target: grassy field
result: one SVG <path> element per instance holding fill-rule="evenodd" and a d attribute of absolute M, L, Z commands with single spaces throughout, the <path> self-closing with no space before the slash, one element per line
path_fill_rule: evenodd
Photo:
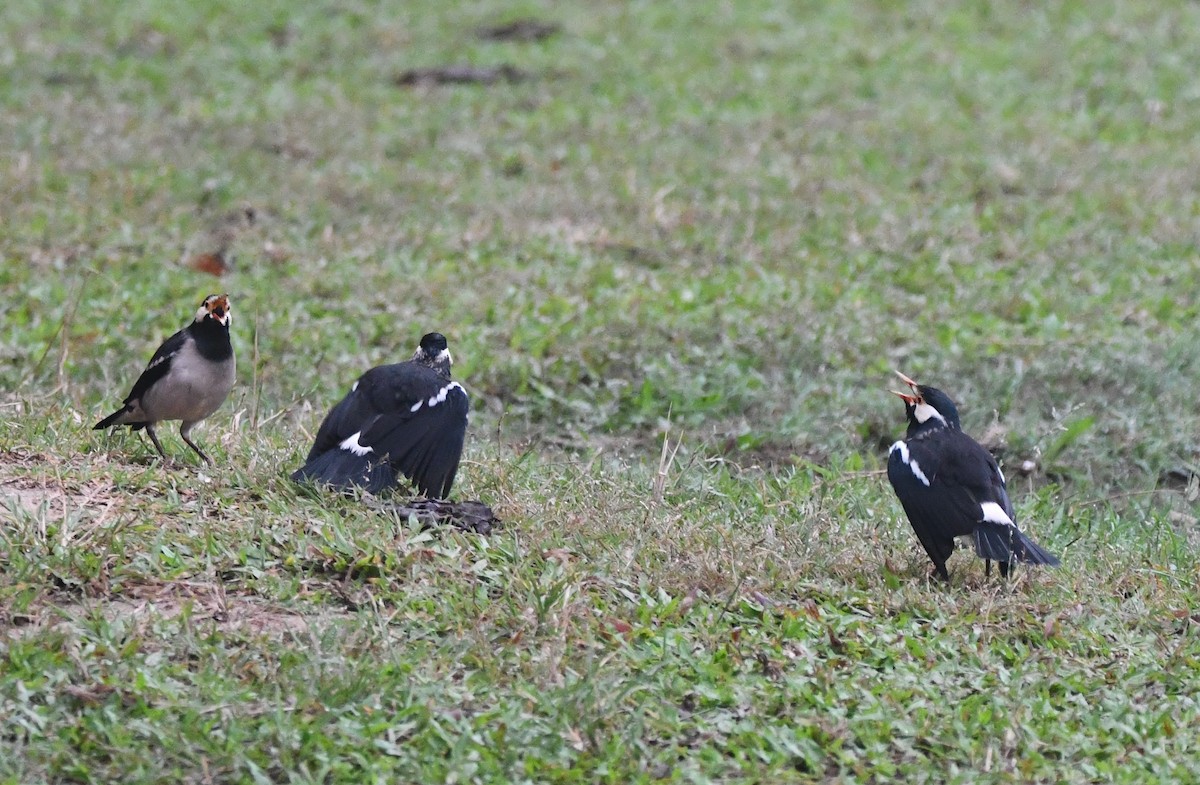
<path fill-rule="evenodd" d="M 525 782 L 1200 782 L 1199 284 L 1200 266 L 1200 6 L 1188 3 L 692 3 L 42 2 L 7 0 L 0 20 L 0 783 Z M 445 332 L 475 409 L 456 495 L 490 503 L 505 523 L 489 537 L 432 529 L 289 483 L 325 410 L 367 366 L 406 358 L 428 330 Z M 959 401 L 965 427 L 1001 457 L 1023 525 L 1064 564 L 1001 584 L 965 552 L 951 559 L 951 585 L 936 583 L 882 472 L 887 446 L 904 428 L 891 368 L 944 388 Z M 227 405 L 193 434 L 218 465 L 199 468 L 171 425 L 160 433 L 183 466 L 166 470 L 140 435 L 89 430 L 118 404 L 160 340 L 184 324 L 207 293 L 232 296 L 240 381 Z M 412 70 L 461 65 L 503 69 L 487 84 L 410 83 Z M 559 25 L 543 40 L 492 40 L 482 30 L 526 17 Z M 195 255 L 224 251 L 234 265 L 220 280 L 191 267 Z"/>

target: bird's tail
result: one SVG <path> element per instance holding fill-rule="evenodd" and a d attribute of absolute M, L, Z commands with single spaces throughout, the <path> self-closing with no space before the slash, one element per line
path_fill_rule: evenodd
<path fill-rule="evenodd" d="M 975 527 L 975 548 L 978 556 L 984 559 L 997 561 L 1003 564 L 1015 561 L 1030 564 L 1050 566 L 1058 566 L 1060 563 L 1058 558 L 1038 545 L 1013 525 L 983 521 Z"/>
<path fill-rule="evenodd" d="M 356 455 L 349 450 L 331 449 L 315 457 L 290 476 L 294 481 L 321 484 L 343 489 L 355 487 L 361 488 L 376 495 L 398 483 L 396 473 L 387 460 L 372 459 L 369 455 Z"/>
<path fill-rule="evenodd" d="M 128 406 L 123 407 L 102 420 L 93 426 L 93 430 L 99 430 L 111 427 L 117 425 L 124 424 L 123 417 L 133 410 Z"/>

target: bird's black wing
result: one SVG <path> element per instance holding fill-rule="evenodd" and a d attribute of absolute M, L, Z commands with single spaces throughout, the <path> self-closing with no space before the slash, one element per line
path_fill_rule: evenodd
<path fill-rule="evenodd" d="M 463 449 L 469 404 L 464 388 L 450 381 L 444 388 L 447 393 L 443 396 L 441 392 L 427 400 L 437 401 L 433 406 L 426 405 L 414 415 L 381 415 L 361 434 L 360 442 L 373 448 L 377 453 L 387 456 L 393 467 L 412 480 L 422 493 L 433 498 L 445 498 L 451 490 Z"/>
<path fill-rule="evenodd" d="M 182 348 L 188 339 L 188 333 L 186 328 L 172 335 L 161 344 L 154 354 L 144 370 L 135 383 L 130 393 L 125 400 L 126 405 L 137 400 L 169 371 L 171 360 Z"/>
<path fill-rule="evenodd" d="M 363 387 L 364 383 L 376 369 L 372 369 L 355 382 L 350 392 L 329 411 L 322 422 L 306 460 L 311 461 L 322 454 L 336 448 L 349 436 L 360 431 L 381 413 Z"/>
<path fill-rule="evenodd" d="M 363 375 L 349 394 L 325 417 L 305 466 L 294 475 L 298 479 L 312 479 L 340 487 L 355 485 L 377 492 L 395 483 L 395 471 L 408 476 L 423 494 L 443 499 L 451 490 L 461 456 L 470 404 L 463 388 L 427 367 L 408 362 L 375 368 Z M 389 478 L 384 463 L 394 471 Z"/>
<path fill-rule="evenodd" d="M 954 432 L 952 449 L 957 458 L 952 465 L 947 463 L 940 479 L 957 491 L 950 495 L 963 518 L 975 521 L 973 532 L 976 552 L 979 557 L 1000 562 L 1002 571 L 1006 572 L 1008 563 L 1015 561 L 1037 564 L 1058 565 L 1058 559 L 1028 538 L 1017 526 L 1015 509 L 1007 493 L 1004 477 L 991 453 L 962 432 Z"/>
<path fill-rule="evenodd" d="M 1027 540 L 1016 525 L 1016 513 L 1006 489 L 1005 479 L 993 455 L 984 448 L 971 440 L 971 444 L 977 447 L 980 458 L 969 476 L 962 481 L 971 488 L 973 501 L 978 502 L 981 519 L 974 532 L 976 554 L 982 559 L 999 561 L 1002 574 L 1007 574 L 1011 561 L 1015 558 L 1021 559 L 1026 549 L 1021 544 Z M 992 510 L 987 510 L 984 505 L 988 502 L 995 502 L 1008 520 L 1008 524 Z M 986 468 L 978 468 L 981 462 Z"/>
<path fill-rule="evenodd" d="M 941 467 L 939 452 L 928 449 L 923 440 L 910 440 L 895 443 L 889 452 L 888 477 L 917 537 L 942 577 L 949 578 L 945 563 L 954 550 L 954 537 L 961 525 L 952 501 L 945 498 L 944 493 L 937 481 Z"/>
<path fill-rule="evenodd" d="M 990 503 L 997 505 L 1015 525 L 1015 511 L 1007 493 L 1004 480 L 997 463 L 990 452 L 961 431 L 949 431 L 940 445 L 943 461 L 938 481 L 963 517 L 975 522 L 983 519 L 983 504 Z"/>
<path fill-rule="evenodd" d="M 121 424 L 128 424 L 132 430 L 140 430 L 146 426 L 145 422 L 126 423 L 123 418 L 135 410 L 142 396 L 168 373 L 172 359 L 182 348 L 188 339 L 187 328 L 172 335 L 160 345 L 124 400 L 122 407 L 93 426 L 94 429 L 102 429 Z"/>

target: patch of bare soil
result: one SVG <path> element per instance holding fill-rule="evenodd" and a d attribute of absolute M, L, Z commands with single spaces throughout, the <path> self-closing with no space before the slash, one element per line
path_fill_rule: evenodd
<path fill-rule="evenodd" d="M 115 499 L 111 483 L 96 481 L 76 491 L 70 491 L 55 482 L 44 479 L 0 477 L 0 511 L 9 511 L 15 508 L 35 515 L 44 505 L 52 516 L 61 517 L 70 509 L 91 508 L 111 506 Z"/>
<path fill-rule="evenodd" d="M 349 617 L 344 610 L 317 609 L 310 613 L 296 612 L 255 596 L 227 593 L 221 581 L 125 582 L 111 592 L 105 580 L 83 591 L 51 591 L 48 601 L 18 613 L 0 605 L 0 640 L 61 627 L 65 632 L 98 613 L 108 620 L 132 620 L 139 625 L 149 625 L 153 620 L 174 619 L 186 612 L 195 623 L 210 623 L 221 629 L 275 637 L 305 633 L 312 625 L 321 626 L 333 619 Z M 98 479 L 73 489 L 65 488 L 53 478 L 12 476 L 9 470 L 23 463 L 46 463 L 44 456 L 5 452 L 0 467 L 0 526 L 7 525 L 15 515 L 27 516 L 45 528 L 47 522 L 61 521 L 86 509 L 86 526 L 58 526 L 58 537 L 73 547 L 88 547 L 88 540 L 107 530 L 124 507 L 127 496 L 105 479 Z"/>
<path fill-rule="evenodd" d="M 0 625 L 0 636 L 17 637 L 56 628 L 69 628 L 98 613 L 111 622 L 120 620 L 147 626 L 154 621 L 175 619 L 186 613 L 195 625 L 211 625 L 221 630 L 277 638 L 306 633 L 309 629 L 322 627 L 331 621 L 350 618 L 350 613 L 340 610 L 323 609 L 313 613 L 300 613 L 255 596 L 228 594 L 219 582 L 193 581 L 172 581 L 123 586 L 120 594 L 48 605 L 10 618 Z"/>

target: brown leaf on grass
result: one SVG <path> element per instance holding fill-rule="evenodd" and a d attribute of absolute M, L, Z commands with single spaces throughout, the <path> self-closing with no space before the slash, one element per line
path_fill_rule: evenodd
<path fill-rule="evenodd" d="M 111 685 L 99 683 L 85 686 L 81 685 L 69 684 L 62 688 L 63 692 L 81 703 L 92 706 L 100 704 L 116 691 Z"/>
<path fill-rule="evenodd" d="M 845 648 L 845 643 L 834 631 L 832 627 L 827 627 L 826 629 L 829 643 L 831 648 L 838 653 L 844 652 Z"/>
<path fill-rule="evenodd" d="M 694 605 L 696 601 L 696 591 L 693 589 L 681 600 L 678 609 L 679 616 L 685 615 Z"/>
<path fill-rule="evenodd" d="M 564 738 L 568 743 L 571 748 L 578 752 L 582 752 L 586 750 L 588 745 L 585 742 L 582 735 L 574 728 L 568 728 L 563 734 Z"/>
<path fill-rule="evenodd" d="M 627 635 L 633 631 L 632 625 L 625 621 L 614 617 L 609 617 L 609 624 L 614 631 L 622 635 Z"/>
<path fill-rule="evenodd" d="M 783 676 L 783 669 L 781 664 L 773 660 L 764 651 L 757 651 L 755 656 L 758 663 L 764 676 L 772 680 L 777 680 Z"/>
<path fill-rule="evenodd" d="M 258 219 L 258 211 L 253 205 L 244 205 L 222 215 L 210 223 L 190 245 L 201 250 L 188 257 L 187 267 L 219 277 L 234 268 L 234 259 L 231 249 L 242 232 L 255 226 Z"/>
<path fill-rule="evenodd" d="M 195 270 L 219 277 L 232 269 L 232 259 L 223 251 L 218 251 L 214 253 L 202 252 L 191 257 L 188 262 L 188 266 Z"/>
<path fill-rule="evenodd" d="M 1191 624 L 1200 625 L 1200 613 L 1192 612 L 1187 609 L 1177 609 L 1171 612 L 1175 619 L 1183 620 Z"/>
<path fill-rule="evenodd" d="M 775 602 L 763 593 L 756 590 L 751 590 L 748 594 L 749 597 L 764 610 L 768 610 L 775 605 Z"/>
<path fill-rule="evenodd" d="M 547 550 L 543 553 L 543 557 L 548 561 L 554 561 L 562 565 L 570 564 L 575 559 L 574 555 L 569 549 L 563 548 L 552 548 Z"/>

